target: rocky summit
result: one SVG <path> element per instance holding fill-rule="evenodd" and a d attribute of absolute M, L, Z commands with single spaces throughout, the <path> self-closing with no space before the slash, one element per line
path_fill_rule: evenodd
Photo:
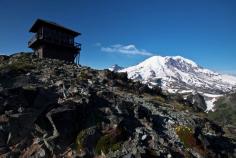
<path fill-rule="evenodd" d="M 106 70 L 94 70 L 88 67 L 79 66 L 74 64 L 52 59 L 39 59 L 28 53 L 20 53 L 9 56 L 0 56 L 0 157 L 19 157 L 23 158 L 60 157 L 111 158 L 152 158 L 159 157 L 174 158 L 191 157 L 195 158 L 218 157 L 236 157 L 236 144 L 234 138 L 227 137 L 221 127 L 208 119 L 207 114 L 203 112 L 205 105 L 199 105 L 200 101 L 195 101 L 202 97 L 194 96 L 190 96 L 184 99 L 179 95 L 165 94 L 158 86 L 151 89 L 146 85 L 128 79 L 126 73 L 117 73 Z"/>

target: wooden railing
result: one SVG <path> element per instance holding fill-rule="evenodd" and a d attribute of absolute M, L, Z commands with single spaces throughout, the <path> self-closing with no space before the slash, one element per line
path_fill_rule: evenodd
<path fill-rule="evenodd" d="M 29 46 L 33 44 L 33 43 L 39 39 L 39 38 L 38 34 L 36 34 L 29 40 L 28 45 Z"/>
<path fill-rule="evenodd" d="M 67 43 L 59 42 L 52 37 L 53 38 L 43 37 L 43 35 L 36 34 L 29 40 L 28 45 L 29 46 L 30 46 L 35 42 L 40 39 L 41 39 L 49 43 L 60 45 L 70 47 L 74 47 L 79 50 L 81 50 L 81 44 L 76 42 L 72 43 Z"/>
<path fill-rule="evenodd" d="M 76 42 L 74 42 L 74 46 L 78 49 L 81 50 L 81 44 Z"/>

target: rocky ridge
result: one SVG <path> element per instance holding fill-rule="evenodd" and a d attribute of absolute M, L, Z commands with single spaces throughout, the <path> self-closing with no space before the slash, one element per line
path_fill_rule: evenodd
<path fill-rule="evenodd" d="M 185 157 L 236 157 L 235 146 L 236 148 L 235 140 L 224 136 L 224 132 L 221 127 L 208 119 L 205 113 L 201 112 L 204 105 L 200 106 L 193 104 L 190 100 L 197 97 L 190 97 L 188 101 L 177 95 L 165 95 L 158 86 L 151 89 L 146 85 L 128 79 L 126 73 L 117 73 L 106 70 L 94 70 L 88 67 L 78 66 L 72 63 L 66 63 L 62 61 L 49 59 L 39 59 L 30 54 L 21 53 L 10 56 L 0 56 L 0 155 L 3 157 L 20 157 L 24 158 L 53 157 L 104 157 L 137 158 L 164 157 L 172 158 Z"/>

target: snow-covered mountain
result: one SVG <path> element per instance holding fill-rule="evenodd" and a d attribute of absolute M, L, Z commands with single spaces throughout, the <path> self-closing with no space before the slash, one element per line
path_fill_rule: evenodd
<path fill-rule="evenodd" d="M 228 92 L 236 90 L 236 77 L 234 76 L 226 75 L 214 72 L 210 70 L 204 68 L 200 66 L 191 60 L 184 58 L 180 56 L 168 56 L 164 57 L 160 56 L 153 56 L 140 63 L 137 65 L 122 69 L 117 72 L 127 72 L 129 78 L 141 81 L 151 86 L 159 85 L 165 90 L 172 93 L 184 93 L 196 91 L 203 94 L 207 100 L 205 101 L 212 105 L 212 99 L 220 96 Z"/>
<path fill-rule="evenodd" d="M 107 68 L 111 71 L 115 71 L 116 72 L 120 70 L 124 69 L 124 67 L 119 66 L 116 64 L 114 65 L 109 68 Z"/>

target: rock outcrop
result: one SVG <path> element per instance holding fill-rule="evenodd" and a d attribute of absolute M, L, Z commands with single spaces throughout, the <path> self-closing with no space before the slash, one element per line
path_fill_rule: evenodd
<path fill-rule="evenodd" d="M 207 108 L 206 103 L 204 98 L 201 94 L 197 93 L 196 94 L 192 94 L 188 95 L 186 99 L 193 107 L 195 111 L 205 111 Z"/>
<path fill-rule="evenodd" d="M 160 89 L 150 89 L 146 86 L 138 82 L 134 82 L 127 78 L 127 74 L 123 73 L 115 73 L 108 70 L 101 71 L 68 63 L 62 61 L 49 59 L 39 59 L 30 54 L 18 54 L 7 57 L 0 57 L 0 153 L 1 157 L 20 157 L 24 158 L 57 157 L 113 157 L 128 158 L 135 157 L 140 158 L 163 157 L 173 158 L 184 157 L 235 157 L 235 140 L 225 137 L 221 127 L 208 120 L 205 113 L 198 112 L 186 103 L 173 97 L 162 93 Z"/>

